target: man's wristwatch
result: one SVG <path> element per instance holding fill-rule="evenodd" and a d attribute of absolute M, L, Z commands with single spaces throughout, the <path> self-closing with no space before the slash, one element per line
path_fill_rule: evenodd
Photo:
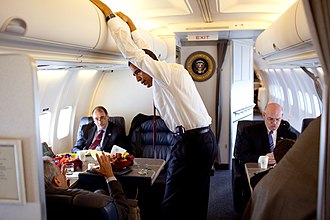
<path fill-rule="evenodd" d="M 112 18 L 116 17 L 116 15 L 112 13 L 110 15 L 106 16 L 106 22 Z"/>

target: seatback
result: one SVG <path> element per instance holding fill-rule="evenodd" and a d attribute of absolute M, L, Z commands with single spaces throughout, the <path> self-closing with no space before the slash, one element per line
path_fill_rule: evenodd
<path fill-rule="evenodd" d="M 125 121 L 124 117 L 120 116 L 110 116 L 109 119 L 109 121 L 115 124 L 120 126 L 124 131 L 125 129 Z M 80 119 L 79 126 L 77 134 L 78 134 L 81 129 L 82 126 L 90 123 L 93 122 L 93 118 L 90 116 L 85 116 Z"/>
<path fill-rule="evenodd" d="M 112 203 L 110 203 L 104 207 L 98 208 L 94 208 L 90 207 L 73 205 L 73 200 L 74 200 L 73 196 L 69 195 L 55 194 L 46 194 L 47 220 L 60 220 L 85 219 L 114 220 L 119 220 L 118 214 L 115 205 Z"/>
<path fill-rule="evenodd" d="M 236 139 L 235 144 L 235 148 L 236 146 L 237 140 L 239 136 L 241 136 L 244 129 L 244 128 L 249 127 L 253 125 L 260 124 L 260 123 L 264 123 L 264 121 L 262 120 L 240 120 L 242 121 L 238 121 L 237 128 Z"/>
<path fill-rule="evenodd" d="M 163 159 L 167 161 L 169 157 L 172 147 L 175 145 L 176 141 L 174 137 L 172 132 L 168 129 L 164 121 L 158 116 L 156 116 L 156 131 L 155 150 L 153 144 L 153 131 L 154 123 L 153 116 L 141 114 L 139 114 L 133 118 L 131 125 L 130 131 L 128 136 L 131 146 L 136 157 L 153 158 L 158 158 Z"/>
<path fill-rule="evenodd" d="M 241 213 L 243 212 L 248 199 L 249 199 L 250 195 L 250 190 L 247 186 L 247 181 L 245 172 L 244 168 L 244 164 L 234 157 L 232 160 L 232 185 L 233 199 L 233 203 L 234 207 L 237 212 Z M 238 121 L 237 128 L 235 147 L 236 148 L 238 140 L 238 139 L 242 134 L 244 128 L 261 123 L 265 123 L 264 122 L 263 120 L 240 120 L 242 121 Z"/>
<path fill-rule="evenodd" d="M 307 127 L 310 123 L 310 122 L 314 120 L 316 118 L 305 118 L 302 120 L 301 133 L 307 128 Z"/>
<path fill-rule="evenodd" d="M 150 115 L 138 114 L 132 120 L 130 129 L 128 137 L 131 146 L 136 157 L 153 158 L 164 159 L 166 163 L 163 170 L 162 170 L 152 186 L 152 187 L 147 190 L 143 190 L 139 191 L 138 199 L 143 215 L 148 219 L 160 219 L 161 214 L 160 213 L 162 201 L 165 192 L 167 171 L 167 166 L 171 151 L 176 142 L 172 132 L 168 129 L 164 121 L 158 116 L 156 116 L 155 121 L 156 128 L 155 149 L 153 146 L 153 140 L 154 116 Z"/>

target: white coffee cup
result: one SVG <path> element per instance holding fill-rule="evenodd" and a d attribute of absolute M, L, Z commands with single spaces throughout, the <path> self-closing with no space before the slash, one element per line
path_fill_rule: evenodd
<path fill-rule="evenodd" d="M 86 155 L 85 151 L 77 151 L 77 157 L 83 162 L 87 161 L 86 160 Z"/>
<path fill-rule="evenodd" d="M 269 160 L 268 156 L 260 156 L 258 160 L 258 164 L 260 168 L 265 169 L 267 169 L 268 165 L 268 160 Z"/>

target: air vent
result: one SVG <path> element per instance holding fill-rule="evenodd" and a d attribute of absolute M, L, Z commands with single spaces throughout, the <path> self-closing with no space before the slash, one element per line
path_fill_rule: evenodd
<path fill-rule="evenodd" d="M 204 22 L 209 23 L 213 22 L 212 16 L 210 10 L 209 1 L 207 0 L 197 0 L 198 5 L 204 20 Z"/>

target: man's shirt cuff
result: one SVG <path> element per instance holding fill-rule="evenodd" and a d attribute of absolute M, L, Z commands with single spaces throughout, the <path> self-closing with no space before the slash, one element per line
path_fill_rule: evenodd
<path fill-rule="evenodd" d="M 113 177 L 106 178 L 106 182 L 108 183 L 112 181 L 116 181 L 117 180 L 115 176 L 111 176 Z"/>

